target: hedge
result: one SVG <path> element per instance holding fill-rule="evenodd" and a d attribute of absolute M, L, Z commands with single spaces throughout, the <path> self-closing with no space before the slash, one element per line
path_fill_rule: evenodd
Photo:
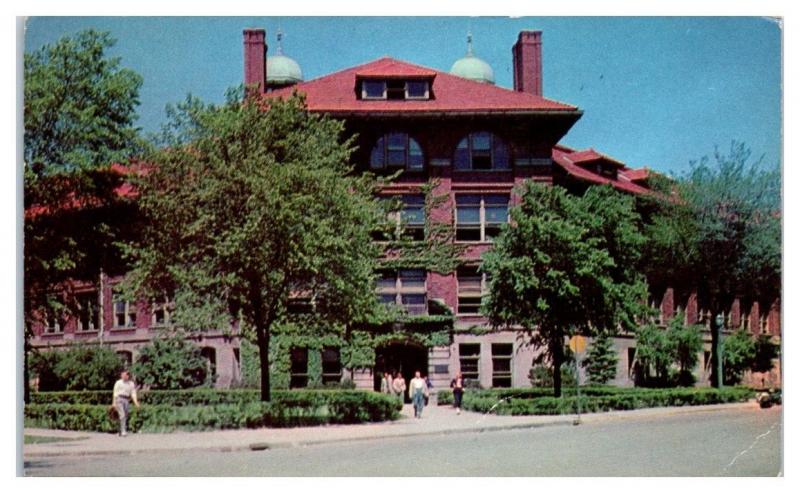
<path fill-rule="evenodd" d="M 271 427 L 310 426 L 330 424 L 346 424 L 392 420 L 399 417 L 400 403 L 391 396 L 365 391 L 304 391 L 276 393 L 271 403 L 258 402 L 258 393 L 243 391 L 204 391 L 164 391 L 147 393 L 149 400 L 139 408 L 132 406 L 128 427 L 132 431 L 164 432 L 178 430 L 202 430 Z M 25 407 L 25 426 L 84 431 L 115 432 L 117 424 L 108 417 L 108 393 L 61 392 L 35 395 L 34 402 Z M 177 406 L 167 403 L 171 401 L 178 402 L 178 397 L 187 397 L 190 404 Z M 89 403 L 75 403 L 82 400 Z"/>
<path fill-rule="evenodd" d="M 686 406 L 748 401 L 753 395 L 752 390 L 743 388 L 728 388 L 721 390 L 705 388 L 653 389 L 611 389 L 603 396 L 601 388 L 587 388 L 586 395 L 581 388 L 580 406 L 583 412 L 605 412 L 615 410 L 626 410 L 670 406 Z M 576 412 L 578 397 L 567 394 L 560 398 L 549 396 L 536 396 L 535 389 L 511 389 L 500 391 L 479 391 L 465 393 L 462 405 L 465 410 L 502 415 L 546 415 L 569 414 Z M 446 403 L 452 403 L 452 397 Z M 523 392 L 528 390 L 535 392 Z"/>

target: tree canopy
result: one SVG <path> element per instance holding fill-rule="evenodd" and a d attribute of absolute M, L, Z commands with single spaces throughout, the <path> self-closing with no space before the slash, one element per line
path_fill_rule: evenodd
<path fill-rule="evenodd" d="M 564 360 L 564 337 L 576 333 L 592 335 L 615 332 L 620 328 L 632 331 L 646 295 L 645 285 L 636 268 L 643 240 L 632 199 L 606 187 L 592 187 L 581 197 L 569 195 L 563 188 L 527 182 L 518 191 L 522 201 L 511 209 L 511 224 L 504 228 L 493 249 L 485 254 L 482 269 L 489 275 L 489 291 L 483 310 L 495 328 L 520 328 L 528 332 L 532 346 L 543 348 L 553 363 L 555 396 L 560 396 L 561 387 L 561 365 Z"/>
<path fill-rule="evenodd" d="M 370 175 L 354 175 L 349 159 L 353 142 L 342 138 L 343 122 L 307 112 L 303 97 L 297 94 L 285 100 L 273 99 L 265 104 L 232 96 L 223 106 L 206 105 L 193 97 L 171 110 L 174 117 L 163 138 L 171 144 L 155 150 L 137 181 L 143 232 L 141 241 L 128 249 L 135 263 L 128 285 L 135 293 L 174 293 L 176 325 L 189 329 L 227 328 L 237 323 L 243 331 L 254 330 L 260 356 L 262 399 L 270 400 L 268 342 L 274 325 L 295 319 L 291 305 L 292 300 L 306 300 L 301 330 L 326 332 L 368 319 L 378 311 L 374 274 L 382 250 L 370 237 L 385 221 L 385 208 L 375 196 L 377 181 Z"/>

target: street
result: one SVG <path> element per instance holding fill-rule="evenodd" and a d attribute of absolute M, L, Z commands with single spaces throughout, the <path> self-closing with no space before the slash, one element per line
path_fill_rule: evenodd
<path fill-rule="evenodd" d="M 103 476 L 111 474 L 122 476 L 408 476 L 412 462 L 414 472 L 421 476 L 774 476 L 782 474 L 781 449 L 782 445 L 781 407 L 763 410 L 754 407 L 692 414 L 602 421 L 573 426 L 563 425 L 532 429 L 397 438 L 257 451 L 220 452 L 192 451 L 176 453 L 144 453 L 128 455 L 38 457 L 25 459 L 26 474 L 32 476 Z"/>

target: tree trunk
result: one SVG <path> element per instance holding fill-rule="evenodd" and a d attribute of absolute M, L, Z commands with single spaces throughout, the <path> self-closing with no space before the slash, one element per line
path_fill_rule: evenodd
<path fill-rule="evenodd" d="M 269 355 L 270 335 L 268 326 L 262 326 L 256 328 L 259 353 L 261 384 L 261 400 L 268 403 L 271 399 L 270 380 Z"/>
<path fill-rule="evenodd" d="M 559 330 L 557 338 L 556 336 L 552 342 L 551 352 L 553 363 L 553 377 L 554 397 L 561 397 L 562 384 L 561 371 L 561 367 L 564 359 L 563 342 L 563 337 Z"/>
<path fill-rule="evenodd" d="M 23 402 L 26 403 L 30 403 L 30 378 L 28 364 L 28 360 L 29 356 L 30 346 L 27 333 L 26 332 L 25 336 L 23 352 L 23 386 L 24 391 Z"/>

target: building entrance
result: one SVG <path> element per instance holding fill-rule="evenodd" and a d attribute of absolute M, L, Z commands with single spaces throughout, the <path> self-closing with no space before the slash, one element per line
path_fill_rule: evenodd
<path fill-rule="evenodd" d="M 394 377 L 395 372 L 400 372 L 405 380 L 407 387 L 414 375 L 415 371 L 420 371 L 423 376 L 428 373 L 428 353 L 427 348 L 413 344 L 401 343 L 396 343 L 385 346 L 376 349 L 376 360 L 374 370 L 374 389 L 380 392 L 381 380 L 385 371 L 391 372 Z M 404 398 L 406 403 L 410 402 L 407 393 Z"/>

